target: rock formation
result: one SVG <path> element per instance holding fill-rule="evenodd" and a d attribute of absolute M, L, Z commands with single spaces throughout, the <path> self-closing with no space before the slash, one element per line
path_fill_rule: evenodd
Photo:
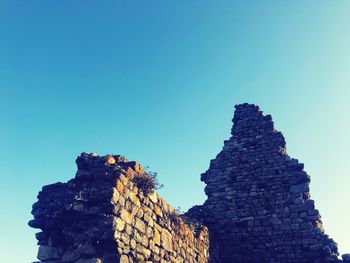
<path fill-rule="evenodd" d="M 211 163 L 209 169 L 201 175 L 201 180 L 206 183 L 205 192 L 208 197 L 203 205 L 191 208 L 185 215 L 179 216 L 171 206 L 157 194 L 144 188 L 149 182 L 147 174 L 137 162 L 129 162 L 125 157 L 118 155 L 99 156 L 84 153 L 76 159 L 78 170 L 75 178 L 65 183 L 60 183 L 44 186 L 38 197 L 38 202 L 34 204 L 32 212 L 34 219 L 29 222 L 29 226 L 43 230 L 36 235 L 39 246 L 38 258 L 40 262 L 53 263 L 90 263 L 141 262 L 256 263 L 301 263 L 350 262 L 350 255 L 343 255 L 343 261 L 338 259 L 337 244 L 324 233 L 319 212 L 310 196 L 309 189 L 310 177 L 303 169 L 303 164 L 287 156 L 284 136 L 275 130 L 271 116 L 263 114 L 257 106 L 249 104 L 236 105 L 230 139 L 225 141 L 223 149 Z"/>

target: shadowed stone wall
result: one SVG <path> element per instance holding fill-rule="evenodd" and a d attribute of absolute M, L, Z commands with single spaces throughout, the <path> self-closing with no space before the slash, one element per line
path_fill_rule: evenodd
<path fill-rule="evenodd" d="M 55 263 L 67 262 L 84 263 L 90 263 L 169 262 L 194 262 L 203 263 L 208 261 L 209 238 L 207 228 L 193 221 L 186 223 L 167 202 L 154 192 L 147 195 L 133 183 L 134 176 L 145 173 L 137 162 L 130 162 L 121 156 L 98 156 L 90 154 L 82 154 L 77 160 L 78 170 L 75 178 L 66 183 L 60 183 L 44 186 L 38 197 L 38 202 L 34 204 L 32 212 L 34 219 L 29 222 L 29 226 L 43 230 L 35 235 L 39 245 L 38 258 L 40 262 Z"/>
<path fill-rule="evenodd" d="M 223 149 L 211 163 L 209 169 L 201 175 L 201 180 L 206 183 L 205 192 L 208 197 L 203 205 L 193 207 L 184 215 L 180 217 L 173 208 L 156 193 L 147 194 L 135 184 L 135 178 L 146 173 L 137 162 L 130 162 L 122 156 L 99 156 L 85 153 L 77 158 L 78 171 L 75 178 L 65 183 L 60 183 L 44 186 L 38 197 L 38 202 L 34 204 L 32 212 L 34 219 L 29 222 L 29 226 L 43 230 L 36 235 L 39 245 L 38 258 L 40 262 L 53 263 L 109 263 L 154 262 L 266 263 L 303 263 L 350 262 L 350 254 L 343 255 L 343 261 L 338 259 L 337 244 L 324 233 L 320 215 L 309 193 L 310 176 L 303 170 L 303 164 L 287 155 L 284 137 L 281 133 L 275 130 L 271 116 L 263 114 L 257 106 L 249 104 L 236 105 L 230 140 L 225 141 Z"/>
<path fill-rule="evenodd" d="M 210 233 L 215 234 L 220 248 L 220 261 L 225 263 L 240 262 L 271 262 L 336 262 L 338 254 L 337 245 L 324 232 L 319 212 L 310 196 L 309 189 L 310 177 L 303 169 L 303 164 L 287 155 L 285 141 L 283 135 L 274 129 L 273 121 L 270 115 L 264 115 L 257 106 L 248 104 L 237 105 L 233 120 L 232 137 L 224 143 L 223 149 L 211 163 L 209 169 L 201 175 L 201 180 L 206 183 L 205 192 L 208 197 L 203 206 L 191 209 L 188 214 L 202 219 L 209 228 Z"/>

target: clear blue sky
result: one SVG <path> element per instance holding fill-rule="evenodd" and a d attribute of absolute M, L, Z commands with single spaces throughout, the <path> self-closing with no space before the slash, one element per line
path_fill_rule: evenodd
<path fill-rule="evenodd" d="M 204 185 L 199 181 L 200 174 L 208 168 L 210 159 L 215 157 L 229 136 L 234 105 L 243 102 L 257 103 L 266 113 L 272 114 L 277 128 L 285 134 L 289 154 L 305 163 L 305 168 L 312 178 L 311 193 L 322 216 L 326 231 L 339 243 L 341 252 L 350 252 L 350 229 L 349 224 L 350 130 L 350 1 L 116 1 L 0 0 L 0 164 L 1 179 L 0 190 L 1 209 L 0 224 L 0 262 L 25 263 L 35 259 L 37 249 L 34 233 L 26 224 L 31 218 L 31 206 L 36 200 L 36 195 L 43 185 L 72 178 L 75 173 L 75 158 L 81 151 L 122 154 L 158 172 L 160 181 L 166 186 L 160 192 L 171 204 L 184 210 L 205 200 Z"/>

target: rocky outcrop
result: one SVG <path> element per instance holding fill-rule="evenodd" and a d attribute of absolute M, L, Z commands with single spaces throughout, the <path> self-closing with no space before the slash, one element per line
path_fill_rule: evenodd
<path fill-rule="evenodd" d="M 274 129 L 273 121 L 270 115 L 264 115 L 258 106 L 247 104 L 237 105 L 233 120 L 232 135 L 230 139 L 225 141 L 223 149 L 211 163 L 209 169 L 201 175 L 201 180 L 206 183 L 205 192 L 208 197 L 203 206 L 191 209 L 188 214 L 202 220 L 209 228 L 210 233 L 216 235 L 220 250 L 220 262 L 230 263 L 259 262 L 294 262 L 336 262 L 338 254 L 336 243 L 325 234 L 322 224 L 320 214 L 310 196 L 309 190 L 310 176 L 303 170 L 304 166 L 295 159 L 289 157 L 286 152 L 286 145 L 283 135 Z"/>
<path fill-rule="evenodd" d="M 209 239 L 207 228 L 192 220 L 186 223 L 168 203 L 153 191 L 146 195 L 134 182 L 136 177 L 141 178 L 148 176 L 140 165 L 136 162 L 130 162 L 122 156 L 100 156 L 83 153 L 76 161 L 78 168 L 75 178 L 66 183 L 60 183 L 44 186 L 38 197 L 38 202 L 33 205 L 32 213 L 35 218 L 28 223 L 32 227 L 43 230 L 36 235 L 39 245 L 38 258 L 40 262 L 55 263 L 63 263 L 73 262 L 78 263 L 155 262 L 194 262 L 203 263 L 208 261 Z"/>

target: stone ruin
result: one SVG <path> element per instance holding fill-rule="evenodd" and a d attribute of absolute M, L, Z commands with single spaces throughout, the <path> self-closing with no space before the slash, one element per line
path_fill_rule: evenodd
<path fill-rule="evenodd" d="M 72 262 L 79 263 L 88 263 L 175 262 L 207 262 L 209 247 L 208 231 L 206 227 L 198 223 L 189 220 L 185 222 L 171 206 L 155 192 L 146 193 L 142 184 L 138 187 L 135 179 L 146 175 L 142 167 L 136 162 L 129 162 L 125 157 L 118 155 L 100 156 L 84 153 L 76 159 L 78 169 L 75 178 L 65 183 L 60 183 L 44 186 L 38 197 L 38 202 L 33 205 L 32 213 L 35 219 L 29 222 L 30 227 L 39 228 L 43 231 L 36 234 L 39 246 L 38 256 L 39 262 L 54 263 Z"/>
<path fill-rule="evenodd" d="M 246 104 L 236 106 L 230 139 L 224 142 L 224 148 L 211 163 L 209 169 L 201 175 L 201 180 L 206 183 L 205 192 L 208 197 L 203 206 L 192 208 L 188 213 L 200 219 L 210 229 L 210 234 L 214 234 L 219 245 L 221 262 L 337 262 L 337 244 L 325 234 L 320 218 L 320 214 L 310 196 L 309 190 L 310 176 L 303 170 L 304 165 L 297 160 L 289 157 L 286 152 L 286 144 L 283 135 L 274 129 L 273 121 L 270 115 L 264 115 L 258 106 Z"/>
<path fill-rule="evenodd" d="M 206 183 L 205 192 L 208 197 L 203 205 L 193 207 L 182 216 L 154 191 L 146 191 L 135 179 L 149 176 L 137 162 L 128 161 L 125 157 L 118 155 L 101 156 L 83 153 L 76 160 L 78 168 L 75 178 L 65 183 L 58 183 L 46 186 L 39 192 L 38 201 L 33 206 L 32 212 L 34 219 L 29 222 L 30 227 L 42 229 L 36 236 L 39 247 L 38 256 L 39 262 L 54 263 L 121 263 L 143 262 L 254 263 L 299 263 L 350 262 L 350 254 L 342 255 L 343 260 L 338 259 L 337 244 L 325 234 L 319 212 L 310 196 L 309 189 L 310 177 L 303 169 L 303 164 L 288 156 L 283 135 L 274 129 L 271 115 L 264 115 L 257 105 L 246 104 L 236 105 L 231 134 L 231 138 L 225 142 L 222 151 L 211 161 L 209 169 L 201 175 L 201 180 Z"/>

